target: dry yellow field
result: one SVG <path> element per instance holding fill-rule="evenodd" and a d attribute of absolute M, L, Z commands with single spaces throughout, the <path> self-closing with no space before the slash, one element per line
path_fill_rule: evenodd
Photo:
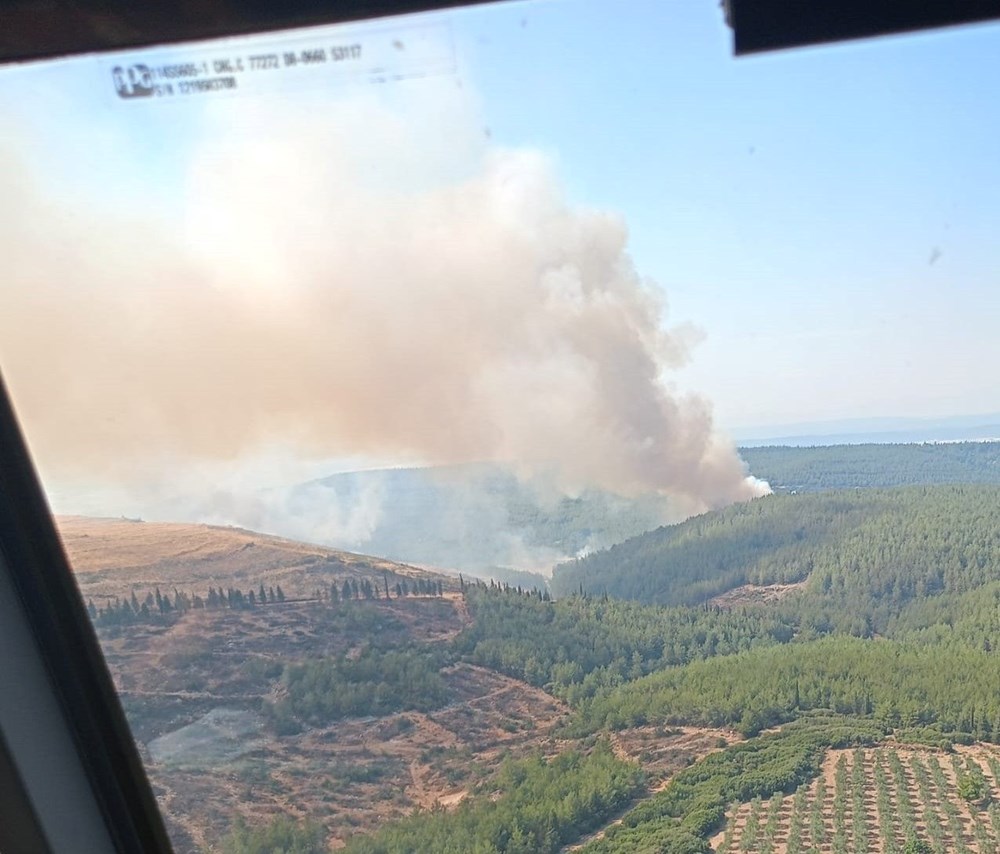
<path fill-rule="evenodd" d="M 122 519 L 63 516 L 55 520 L 73 569 L 85 598 L 101 599 L 129 596 L 133 590 L 146 591 L 157 586 L 204 594 L 209 586 L 255 587 L 262 582 L 268 585 L 281 584 L 288 595 L 308 597 L 337 577 L 342 582 L 345 577 L 380 579 L 385 571 L 398 575 L 440 578 L 446 588 L 457 588 L 457 579 L 385 560 L 228 527 L 181 523 L 154 523 Z"/>

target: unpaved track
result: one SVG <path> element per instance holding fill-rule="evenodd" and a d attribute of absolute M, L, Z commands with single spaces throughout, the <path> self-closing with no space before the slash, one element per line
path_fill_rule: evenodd
<path fill-rule="evenodd" d="M 649 776 L 647 791 L 628 804 L 604 825 L 573 844 L 562 848 L 563 852 L 578 851 L 589 843 L 603 838 L 609 829 L 622 823 L 624 815 L 642 801 L 664 790 L 678 771 L 700 758 L 723 749 L 723 742 L 730 744 L 740 740 L 736 733 L 724 730 L 692 727 L 682 727 L 670 728 L 665 731 L 652 727 L 644 727 L 609 734 L 609 740 L 613 751 L 620 760 L 634 762 L 641 765 Z M 642 763 L 641 757 L 658 751 L 671 759 Z"/>

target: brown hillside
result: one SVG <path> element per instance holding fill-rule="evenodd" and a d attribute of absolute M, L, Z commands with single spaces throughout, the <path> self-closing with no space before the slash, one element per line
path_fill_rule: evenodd
<path fill-rule="evenodd" d="M 381 559 L 298 542 L 236 528 L 184 523 L 151 523 L 123 519 L 64 516 L 55 520 L 84 596 L 96 598 L 129 595 L 133 588 L 144 590 L 157 586 L 202 593 L 210 586 L 234 586 L 242 588 L 280 584 L 289 596 L 313 596 L 316 590 L 348 577 L 382 579 L 384 573 L 410 577 L 439 578 L 448 589 L 458 586 L 452 577 Z"/>
<path fill-rule="evenodd" d="M 409 566 L 235 529 L 191 524 L 140 523 L 119 519 L 62 518 L 57 521 L 85 597 L 106 608 L 108 597 L 143 597 L 154 588 L 204 594 L 209 586 L 247 589 L 280 584 L 288 599 L 247 608 L 199 607 L 98 625 L 98 636 L 178 854 L 215 852 L 237 816 L 258 825 L 282 815 L 321 823 L 334 850 L 353 834 L 370 831 L 419 809 L 452 808 L 499 768 L 505 757 L 591 748 L 587 740 L 564 740 L 559 728 L 569 713 L 563 702 L 536 687 L 468 662 L 450 661 L 441 671 L 446 700 L 430 710 L 348 717 L 286 733 L 273 724 L 269 711 L 287 695 L 286 667 L 323 657 L 352 657 L 375 643 L 389 650 L 442 649 L 468 625 L 471 617 L 453 579 Z M 646 727 L 616 733 L 613 744 L 619 756 L 639 761 L 649 775 L 650 794 L 660 789 L 675 772 L 732 737 L 722 732 Z M 314 594 L 348 578 L 367 576 L 383 586 L 387 576 L 393 596 L 337 602 Z M 440 595 L 396 595 L 396 579 L 441 578 L 448 590 Z"/>

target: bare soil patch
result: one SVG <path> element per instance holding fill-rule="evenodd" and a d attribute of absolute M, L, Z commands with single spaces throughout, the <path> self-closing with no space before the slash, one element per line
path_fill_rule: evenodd
<path fill-rule="evenodd" d="M 349 653 L 374 636 L 397 648 L 446 640 L 466 626 L 469 616 L 454 598 L 412 597 L 400 599 L 343 603 L 293 602 L 245 610 L 195 610 L 150 624 L 143 623 L 99 631 L 103 647 L 179 854 L 207 850 L 227 831 L 237 814 L 256 824 L 281 814 L 320 821 L 329 829 L 331 846 L 338 847 L 350 834 L 367 830 L 417 809 L 457 805 L 473 785 L 495 770 L 506 756 L 519 756 L 537 750 L 553 754 L 567 745 L 554 737 L 553 729 L 569 712 L 562 702 L 543 691 L 490 670 L 460 663 L 442 670 L 451 702 L 429 713 L 405 712 L 379 717 L 352 718 L 290 736 L 277 736 L 268 725 L 241 734 L 218 724 L 260 716 L 266 702 L 280 698 L 282 662 Z M 363 617 L 364 635 L 352 627 Z"/>
<path fill-rule="evenodd" d="M 762 585 L 747 584 L 732 589 L 709 600 L 708 604 L 726 609 L 730 609 L 749 606 L 772 604 L 792 595 L 802 589 L 807 581 L 795 582 L 797 583 Z"/>
<path fill-rule="evenodd" d="M 320 820 L 329 829 L 331 846 L 338 848 L 351 833 L 367 831 L 419 808 L 457 805 L 474 785 L 497 768 L 505 755 L 519 757 L 550 742 L 552 729 L 567 714 L 564 706 L 546 693 L 486 671 L 459 665 L 445 675 L 449 682 L 461 682 L 462 699 L 431 713 L 406 712 L 378 718 L 355 718 L 293 736 L 279 737 L 263 733 L 263 744 L 234 762 L 207 763 L 199 769 L 151 763 L 150 776 L 171 796 L 161 800 L 170 820 L 185 827 L 192 838 L 219 839 L 238 813 L 253 823 L 282 814 Z M 199 849 L 177 846 L 179 854 Z"/>

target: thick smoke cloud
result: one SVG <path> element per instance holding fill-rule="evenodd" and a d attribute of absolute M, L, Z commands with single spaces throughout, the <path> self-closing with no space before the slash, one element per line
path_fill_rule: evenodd
<path fill-rule="evenodd" d="M 547 159 L 532 151 L 479 149 L 464 130 L 428 125 L 427 114 L 357 99 L 326 115 L 235 102 L 218 108 L 194 137 L 180 188 L 160 179 L 107 193 L 70 193 L 15 150 L 6 151 L 0 181 L 0 252 L 5 270 L 0 318 L 0 358 L 35 453 L 47 473 L 58 478 L 122 480 L 156 465 L 168 472 L 202 460 L 234 460 L 277 442 L 318 458 L 351 455 L 432 463 L 503 460 L 570 491 L 593 485 L 626 495 L 661 491 L 697 510 L 748 498 L 767 488 L 750 479 L 733 448 L 715 435 L 707 402 L 671 393 L 664 377 L 687 360 L 695 333 L 665 326 L 664 296 L 632 264 L 622 217 L 569 204 Z"/>

